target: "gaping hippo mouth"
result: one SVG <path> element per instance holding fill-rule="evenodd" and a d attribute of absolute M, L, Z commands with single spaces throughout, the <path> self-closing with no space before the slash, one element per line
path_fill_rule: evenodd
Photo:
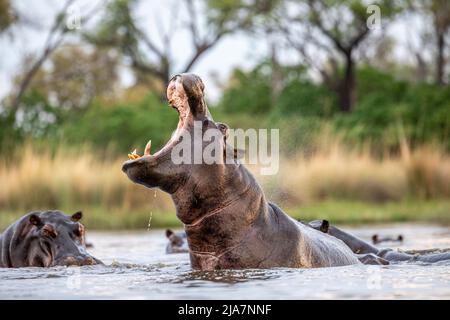
<path fill-rule="evenodd" d="M 190 105 L 190 99 L 195 101 L 199 99 L 203 100 L 203 96 L 199 97 L 194 97 L 194 100 L 186 91 L 186 82 L 192 85 L 192 79 L 188 79 L 191 77 L 196 77 L 195 81 L 201 81 L 200 78 L 193 75 L 177 75 L 172 78 L 167 88 L 167 98 L 170 106 L 177 110 L 179 117 L 179 119 L 177 127 L 170 139 L 160 150 L 153 154 L 151 154 L 151 139 L 147 144 L 144 150 L 144 154 L 142 157 L 137 154 L 136 150 L 132 153 L 128 155 L 130 160 L 125 162 L 122 169 L 124 171 L 135 163 L 144 159 L 149 163 L 158 163 L 158 159 L 165 157 L 169 154 L 175 145 L 180 141 L 183 131 L 186 130 L 193 125 L 194 117 L 192 113 L 192 108 L 197 106 Z M 194 94 L 198 94 L 198 90 L 194 90 Z M 200 95 L 204 95 L 202 91 Z"/>

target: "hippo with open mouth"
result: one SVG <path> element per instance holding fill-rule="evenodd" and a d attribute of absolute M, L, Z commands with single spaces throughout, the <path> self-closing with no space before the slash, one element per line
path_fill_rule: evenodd
<path fill-rule="evenodd" d="M 0 267 L 12 268 L 25 267 L 39 267 L 68 266 L 77 265 L 75 266 L 102 264 L 101 262 L 87 253 L 85 245 L 85 227 L 79 222 L 82 217 L 82 212 L 77 212 L 69 216 L 60 211 L 47 211 L 39 212 L 35 211 L 27 214 L 17 221 L 8 227 L 4 233 L 0 235 Z"/>
<path fill-rule="evenodd" d="M 204 99 L 204 84 L 198 76 L 191 74 L 181 74 L 173 77 L 167 87 L 167 97 L 170 105 L 178 111 L 179 119 L 177 128 L 168 143 L 159 151 L 152 155 L 148 144 L 143 155 L 124 162 L 122 169 L 132 181 L 150 188 L 157 187 L 170 194 L 176 207 L 177 217 L 184 223 L 192 268 L 202 270 L 286 267 L 326 267 L 356 264 L 360 263 L 354 254 L 341 240 L 302 224 L 291 218 L 273 203 L 268 202 L 260 186 L 253 176 L 239 160 L 208 163 L 174 163 L 171 152 L 181 143 L 190 143 L 192 154 L 200 142 L 203 149 L 210 144 L 201 138 L 197 139 L 193 129 L 200 123 L 203 133 L 210 129 L 222 131 L 222 137 L 219 142 L 223 152 L 223 157 L 238 153 L 226 142 L 228 126 L 215 122 L 209 112 Z"/>

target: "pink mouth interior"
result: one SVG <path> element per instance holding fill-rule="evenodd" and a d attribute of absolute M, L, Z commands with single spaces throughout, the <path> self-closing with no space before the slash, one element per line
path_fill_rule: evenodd
<path fill-rule="evenodd" d="M 179 78 L 172 81 L 169 85 L 167 91 L 167 95 L 170 106 L 176 109 L 179 115 L 179 119 L 176 131 L 172 135 L 170 139 L 161 149 L 151 156 L 156 157 L 166 153 L 176 144 L 180 136 L 183 129 L 187 126 L 190 113 L 190 110 L 187 96 L 185 92 L 182 84 Z"/>

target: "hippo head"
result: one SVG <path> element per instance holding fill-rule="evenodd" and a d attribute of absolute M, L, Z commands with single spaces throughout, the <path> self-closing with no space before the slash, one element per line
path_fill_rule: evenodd
<path fill-rule="evenodd" d="M 20 237 L 20 241 L 13 241 L 13 244 L 18 246 L 12 251 L 14 252 L 12 260 L 19 261 L 26 266 L 45 267 L 55 266 L 88 265 L 92 265 L 102 263 L 86 252 L 85 245 L 85 227 L 79 222 L 82 217 L 82 212 L 77 212 L 70 216 L 66 215 L 59 211 L 46 211 L 44 212 L 32 212 L 21 219 L 18 237 Z"/>
<path fill-rule="evenodd" d="M 166 229 L 166 236 L 169 241 L 169 242 L 166 247 L 166 252 L 169 253 L 180 253 L 187 252 L 189 251 L 185 232 L 175 232 L 170 229 Z"/>
<path fill-rule="evenodd" d="M 214 122 L 207 108 L 204 97 L 204 84 L 198 76 L 191 74 L 181 74 L 173 77 L 168 84 L 167 97 L 170 106 L 177 110 L 179 117 L 178 125 L 171 138 L 163 148 L 152 155 L 147 149 L 144 156 L 134 160 L 126 161 L 123 165 L 122 169 L 132 181 L 150 188 L 157 187 L 171 194 L 177 207 L 177 213 L 180 219 L 186 223 L 195 218 L 197 206 L 213 206 L 212 202 L 217 201 L 218 188 L 221 194 L 226 193 L 221 182 L 229 176 L 225 172 L 238 163 L 229 164 L 224 158 L 228 156 L 235 158 L 235 150 L 225 142 L 228 132 L 228 125 Z M 214 149 L 210 154 L 214 157 L 213 161 L 203 159 L 207 148 Z M 179 216 L 182 211 L 187 211 L 191 213 L 189 218 Z M 184 159 L 180 161 L 177 157 Z"/>

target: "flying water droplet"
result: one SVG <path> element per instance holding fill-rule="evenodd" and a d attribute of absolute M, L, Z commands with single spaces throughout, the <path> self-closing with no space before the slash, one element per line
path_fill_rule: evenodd
<path fill-rule="evenodd" d="M 148 222 L 147 231 L 150 231 L 152 216 L 153 214 L 151 210 L 149 220 Z"/>

